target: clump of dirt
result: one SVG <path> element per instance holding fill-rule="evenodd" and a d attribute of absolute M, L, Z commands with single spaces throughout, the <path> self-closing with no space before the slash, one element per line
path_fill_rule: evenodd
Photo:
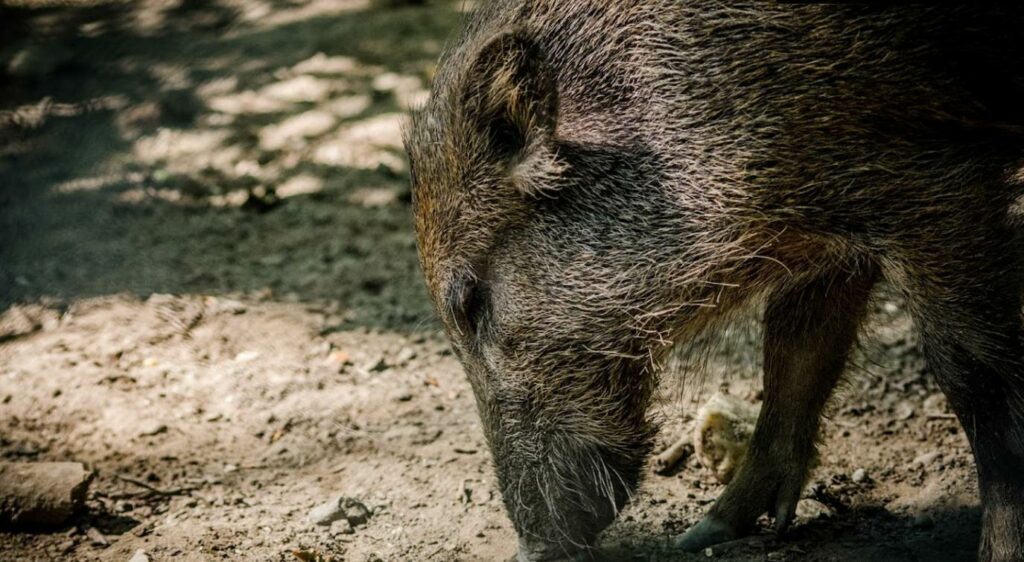
<path fill-rule="evenodd" d="M 399 141 L 405 111 L 422 100 L 443 40 L 460 23 L 462 3 L 373 3 L 354 0 L 233 0 L 194 2 L 19 2 L 0 17 L 0 241 L 0 460 L 84 462 L 97 471 L 84 512 L 58 532 L 0 532 L 0 560 L 498 560 L 512 556 L 516 539 L 502 507 L 469 388 L 434 319 L 419 274 L 409 216 L 408 172 Z M 767 533 L 693 557 L 672 552 L 668 543 L 704 513 L 722 486 L 691 457 L 666 476 L 653 475 L 603 540 L 610 560 L 783 560 L 959 560 L 973 556 L 979 521 L 973 467 L 966 440 L 922 366 L 909 322 L 897 298 L 882 297 L 867 349 L 825 428 L 825 445 L 796 526 L 784 540 Z M 712 356 L 709 371 L 738 374 L 727 384 L 732 395 L 756 399 L 754 348 L 744 343 Z M 659 405 L 665 447 L 689 430 L 701 396 L 676 400 L 669 384 Z M 309 512 L 340 497 L 366 507 L 366 516 L 317 525 Z"/>

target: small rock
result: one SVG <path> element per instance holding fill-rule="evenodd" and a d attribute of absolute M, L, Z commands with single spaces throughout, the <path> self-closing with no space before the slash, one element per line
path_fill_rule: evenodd
<path fill-rule="evenodd" d="M 93 527 L 88 527 L 86 530 L 86 535 L 90 540 L 91 544 L 101 546 L 108 546 L 109 542 L 103 533 Z"/>
<path fill-rule="evenodd" d="M 168 428 L 165 424 L 161 423 L 156 420 L 145 420 L 140 425 L 138 433 L 139 436 L 154 436 L 166 432 Z"/>
<path fill-rule="evenodd" d="M 329 526 L 336 521 L 344 519 L 352 526 L 356 526 L 366 523 L 371 515 L 368 508 L 356 499 L 342 496 L 332 500 L 318 506 L 309 512 L 307 518 L 312 524 L 323 526 Z"/>
<path fill-rule="evenodd" d="M 943 414 L 948 412 L 947 400 L 944 394 L 940 393 L 934 393 L 924 400 L 923 405 L 924 411 L 928 414 Z"/>
<path fill-rule="evenodd" d="M 330 523 L 330 534 L 334 535 L 343 534 L 354 534 L 354 529 L 351 523 L 347 519 L 343 518 Z"/>
<path fill-rule="evenodd" d="M 248 362 L 257 359 L 259 356 L 259 352 L 255 351 L 244 351 L 237 354 L 234 358 L 235 362 L 242 363 Z"/>
<path fill-rule="evenodd" d="M 395 358 L 396 364 L 400 365 L 404 365 L 416 357 L 416 353 L 414 349 L 410 347 L 403 347 L 398 353 Z"/>
<path fill-rule="evenodd" d="M 365 505 L 358 501 L 350 498 L 347 498 L 344 505 L 346 513 L 346 518 L 354 527 L 366 523 L 370 517 L 371 513 L 369 509 Z"/>
<path fill-rule="evenodd" d="M 214 297 L 207 297 L 203 302 L 213 314 L 225 314 L 238 315 L 243 314 L 247 311 L 247 307 L 241 302 L 233 299 Z"/>
<path fill-rule="evenodd" d="M 896 405 L 895 410 L 895 416 L 897 420 L 905 421 L 913 417 L 914 413 L 914 408 L 909 402 L 903 401 Z"/>
<path fill-rule="evenodd" d="M 808 498 L 800 500 L 796 509 L 796 516 L 808 520 L 813 520 L 833 517 L 834 513 L 832 509 L 823 503 L 817 500 Z"/>
<path fill-rule="evenodd" d="M 329 364 L 341 367 L 352 363 L 352 359 L 350 354 L 344 351 L 337 350 L 332 352 L 328 355 L 327 362 Z"/>
<path fill-rule="evenodd" d="M 933 464 L 941 455 L 941 453 L 937 451 L 930 451 L 932 452 L 927 452 L 915 457 L 911 463 L 911 466 L 915 467 L 920 466 L 924 467 Z"/>
<path fill-rule="evenodd" d="M 345 513 L 337 503 L 333 501 L 314 507 L 305 518 L 311 523 L 315 525 L 329 526 L 336 521 L 345 518 Z"/>
<path fill-rule="evenodd" d="M 128 561 L 129 562 L 150 562 L 150 559 L 146 552 L 142 549 L 137 549 Z"/>
<path fill-rule="evenodd" d="M 857 483 L 861 483 L 867 480 L 868 476 L 866 470 L 862 468 L 858 468 L 852 473 L 851 478 L 853 482 Z"/>

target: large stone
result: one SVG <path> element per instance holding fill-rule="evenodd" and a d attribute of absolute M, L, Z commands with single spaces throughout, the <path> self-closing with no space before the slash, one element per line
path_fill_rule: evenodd
<path fill-rule="evenodd" d="M 6 462 L 0 464 L 0 526 L 15 526 L 54 527 L 62 524 L 83 505 L 90 484 L 94 474 L 80 463 L 68 462 L 54 462 L 22 463 Z"/>

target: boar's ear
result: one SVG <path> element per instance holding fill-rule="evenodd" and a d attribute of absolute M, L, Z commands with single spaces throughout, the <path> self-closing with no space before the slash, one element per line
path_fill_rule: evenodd
<path fill-rule="evenodd" d="M 535 195 L 554 188 L 553 180 L 563 167 L 555 151 L 554 134 L 557 120 L 558 96 L 556 82 L 539 46 L 522 28 L 500 34 L 490 39 L 477 54 L 468 71 L 464 103 L 471 123 L 488 143 L 488 153 L 496 156 L 507 165 L 513 185 L 526 195 Z"/>

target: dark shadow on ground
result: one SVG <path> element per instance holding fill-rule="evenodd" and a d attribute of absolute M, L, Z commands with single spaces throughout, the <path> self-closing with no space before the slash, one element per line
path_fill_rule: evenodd
<path fill-rule="evenodd" d="M 0 307 L 43 299 L 65 301 L 117 293 L 245 293 L 270 290 L 275 296 L 300 301 L 332 302 L 347 312 L 339 328 L 356 325 L 408 330 L 435 326 L 418 271 L 408 209 L 408 180 L 393 124 L 408 105 L 398 84 L 425 85 L 444 39 L 462 17 L 449 2 L 419 7 L 297 12 L 270 25 L 277 12 L 247 22 L 235 9 L 217 2 L 188 2 L 160 14 L 159 22 L 138 23 L 146 9 L 104 4 L 77 9 L 20 10 L 5 26 L 14 30 L 0 52 L 4 65 L 16 57 L 39 57 L 36 67 L 0 81 Z M 315 183 L 315 191 L 283 197 L 274 190 L 293 181 Z M 303 71 L 295 66 L 310 59 L 338 63 L 336 69 Z M 374 135 L 386 137 L 372 153 L 360 154 L 361 145 L 374 144 Z M 305 116 L 327 122 L 322 126 L 291 120 Z M 220 111 L 209 106 L 211 98 L 223 102 Z M 188 153 L 189 141 L 202 145 Z"/>
<path fill-rule="evenodd" d="M 938 509 L 916 516 L 894 514 L 878 506 L 863 506 L 831 518 L 812 521 L 797 525 L 781 538 L 769 530 L 763 530 L 751 537 L 715 546 L 702 553 L 681 553 L 673 547 L 671 538 L 660 535 L 652 527 L 649 541 L 616 542 L 613 535 L 600 550 L 598 560 L 608 562 L 629 560 L 656 562 L 682 562 L 723 558 L 736 562 L 772 560 L 830 561 L 867 560 L 874 562 L 957 562 L 974 559 L 978 548 L 981 514 L 978 506 Z"/>

